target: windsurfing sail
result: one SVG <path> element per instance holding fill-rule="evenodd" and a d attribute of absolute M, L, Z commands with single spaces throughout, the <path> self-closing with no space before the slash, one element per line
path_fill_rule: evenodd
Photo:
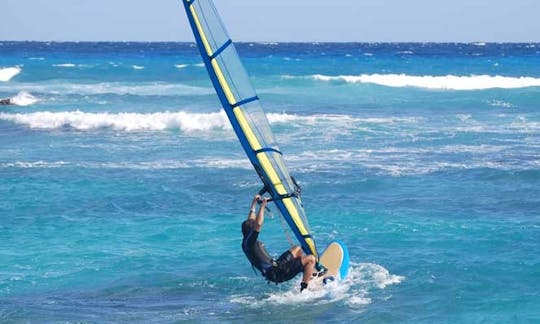
<path fill-rule="evenodd" d="M 314 255 L 318 260 L 318 254 L 315 242 L 308 224 L 299 193 L 300 189 L 286 168 L 284 161 L 258 97 L 241 62 L 234 45 L 224 26 L 212 0 L 183 0 L 188 18 L 204 63 L 223 107 L 242 146 L 269 194 L 305 252 Z"/>

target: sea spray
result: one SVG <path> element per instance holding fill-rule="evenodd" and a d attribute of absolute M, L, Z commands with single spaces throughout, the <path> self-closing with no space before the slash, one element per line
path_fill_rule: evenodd
<path fill-rule="evenodd" d="M 15 97 L 11 98 L 11 102 L 15 105 L 20 106 L 27 106 L 32 105 L 38 102 L 39 100 L 31 94 L 25 91 L 20 91 Z"/>

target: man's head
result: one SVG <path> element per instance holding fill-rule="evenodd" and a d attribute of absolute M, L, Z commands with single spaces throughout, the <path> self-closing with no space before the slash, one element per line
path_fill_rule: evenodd
<path fill-rule="evenodd" d="M 242 233 L 245 238 L 255 227 L 255 219 L 248 219 L 242 223 Z"/>

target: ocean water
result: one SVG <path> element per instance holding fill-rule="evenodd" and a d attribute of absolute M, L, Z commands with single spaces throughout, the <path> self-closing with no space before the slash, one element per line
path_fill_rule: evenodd
<path fill-rule="evenodd" d="M 300 277 L 281 285 L 269 285 L 252 271 L 241 250 L 240 225 L 260 184 L 221 109 L 194 43 L 66 43 L 0 42 L 0 98 L 11 98 L 16 106 L 0 106 L 0 319 L 1 323 L 214 322 L 309 322 L 418 323 L 540 323 L 540 44 L 454 44 L 242 43 L 237 46 L 258 93 L 290 169 L 303 187 L 304 206 L 320 250 L 335 238 L 348 245 L 352 263 L 348 279 L 322 290 L 298 291 Z M 268 218 L 261 237 L 272 254 L 279 254 L 290 246 L 275 208 L 271 208 L 273 216 Z"/>

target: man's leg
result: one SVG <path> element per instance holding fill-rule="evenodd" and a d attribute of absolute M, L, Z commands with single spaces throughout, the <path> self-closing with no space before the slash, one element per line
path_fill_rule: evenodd
<path fill-rule="evenodd" d="M 306 255 L 302 257 L 303 273 L 303 277 L 302 281 L 306 283 L 307 283 L 311 280 L 314 270 L 314 268 L 316 260 L 314 256 L 312 255 Z"/>
<path fill-rule="evenodd" d="M 308 283 L 310 279 L 311 280 L 314 270 L 314 268 L 316 261 L 315 257 L 312 255 L 303 255 L 303 251 L 299 245 L 293 247 L 289 250 L 294 258 L 301 258 L 301 260 L 303 268 L 303 282 Z"/>

